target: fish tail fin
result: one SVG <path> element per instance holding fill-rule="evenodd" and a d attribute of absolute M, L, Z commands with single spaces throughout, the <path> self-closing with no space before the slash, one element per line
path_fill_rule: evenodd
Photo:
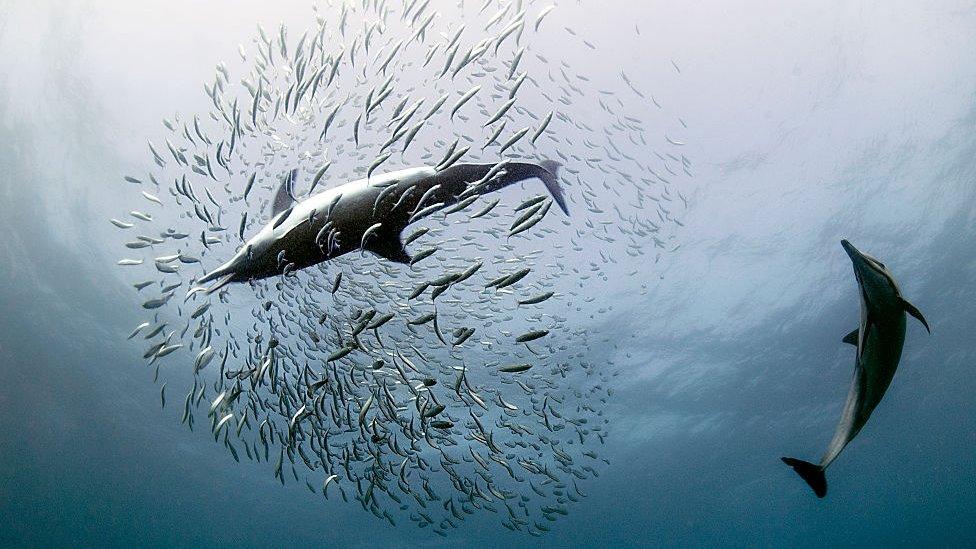
<path fill-rule="evenodd" d="M 827 489 L 827 483 L 824 468 L 818 465 L 794 458 L 786 457 L 781 457 L 783 462 L 793 468 L 796 472 L 813 490 L 818 498 L 822 498 L 826 495 Z"/>
<path fill-rule="evenodd" d="M 542 160 L 539 164 L 545 173 L 541 174 L 540 178 L 543 182 L 557 204 L 564 213 L 568 216 L 569 214 L 562 188 L 559 182 L 559 177 L 558 173 L 561 163 L 551 160 Z"/>

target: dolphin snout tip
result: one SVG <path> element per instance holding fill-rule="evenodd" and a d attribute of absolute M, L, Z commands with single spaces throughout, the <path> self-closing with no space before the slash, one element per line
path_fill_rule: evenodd
<path fill-rule="evenodd" d="M 857 255 L 860 255 L 858 250 L 846 239 L 842 239 L 841 244 L 844 249 L 847 253 L 852 259 Z"/>

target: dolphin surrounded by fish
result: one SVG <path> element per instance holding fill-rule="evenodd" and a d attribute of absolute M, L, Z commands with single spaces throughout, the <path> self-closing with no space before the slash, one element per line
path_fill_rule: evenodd
<path fill-rule="evenodd" d="M 541 179 L 563 213 L 569 213 L 558 177 L 559 163 L 552 161 L 543 161 L 537 164 L 504 160 L 497 163 L 477 164 L 456 164 L 446 168 L 426 167 L 410 168 L 358 180 L 323 191 L 290 206 L 294 173 L 283 183 L 273 203 L 272 220 L 255 235 L 227 262 L 199 279 L 190 292 L 213 292 L 229 283 L 261 279 L 308 267 L 359 249 L 366 250 L 393 262 L 410 263 L 411 259 L 401 239 L 401 232 L 410 224 L 435 212 L 459 203 L 470 203 L 478 197 L 531 178 Z M 202 285 L 213 281 L 217 282 L 208 287 Z"/>
<path fill-rule="evenodd" d="M 163 120 L 166 149 L 148 146 L 154 163 L 146 177 L 125 176 L 126 185 L 139 185 L 139 206 L 111 225 L 134 236 L 122 244 L 138 256 L 122 258 L 117 264 L 140 274 L 133 284 L 148 315 L 129 336 L 147 342 L 142 358 L 155 367 L 154 382 L 169 372 L 159 366 L 188 352 L 196 354 L 180 422 L 192 430 L 200 417 L 236 461 L 273 464 L 275 480 L 305 485 L 311 493 L 361 503 L 364 510 L 394 526 L 401 517 L 444 537 L 478 509 L 497 513 L 506 529 L 540 537 L 584 495 L 583 486 L 611 461 L 595 451 L 610 433 L 614 354 L 592 361 L 588 349 L 610 343 L 593 325 L 556 312 L 555 305 L 572 305 L 580 318 L 611 314 L 598 291 L 629 263 L 636 277 L 681 247 L 670 244 L 690 203 L 681 191 L 696 173 L 679 128 L 657 133 L 640 115 L 648 103 L 664 108 L 640 83 L 619 70 L 620 90 L 532 47 L 523 2 L 507 2 L 493 15 L 480 12 L 445 16 L 450 4 L 416 0 L 392 2 L 341 3 L 292 41 L 284 24 L 238 48 L 243 66 L 221 64 L 204 88 L 211 101 L 209 112 Z M 926 322 L 902 296 L 885 266 L 844 242 L 861 289 L 862 324 L 844 340 L 857 346 L 854 382 L 837 432 L 820 464 L 783 457 L 822 498 L 826 492 L 825 470 L 863 427 L 890 383 L 902 353 L 907 312 Z M 513 208 L 513 219 L 488 215 L 500 202 L 496 198 L 475 213 L 463 239 L 445 236 L 456 220 L 432 214 L 460 212 L 487 194 L 530 179 L 540 179 L 549 190 Z M 543 158 L 546 150 L 571 164 L 578 221 L 568 235 L 540 223 L 554 203 L 568 216 L 556 161 L 519 162 L 501 157 Z M 277 284 L 254 283 L 238 308 L 203 296 L 233 283 L 278 277 Z M 441 162 L 382 174 L 377 168 L 397 154 L 404 166 L 417 166 L 441 152 Z M 481 149 L 494 163 L 461 163 L 482 133 Z M 318 168 L 307 191 L 296 192 L 297 167 Z M 326 272 L 310 268 L 301 279 L 288 274 L 339 257 Z M 255 180 L 288 173 L 276 192 Z M 337 186 L 314 192 L 332 164 Z M 193 284 L 182 306 L 170 299 L 188 279 Z M 270 218 L 247 218 L 270 197 Z M 571 40 L 598 49 L 569 26 L 561 28 Z M 368 251 L 386 260 L 370 266 L 355 251 Z M 429 225 L 402 237 L 404 228 L 426 217 Z M 509 220 L 508 237 L 523 233 L 525 241 L 498 242 Z M 241 215 L 237 235 L 227 230 L 226 218 Z M 405 248 L 421 237 L 430 245 L 412 254 Z M 556 8 L 553 4 L 537 13 L 534 29 Z M 198 271 L 220 252 L 219 268 Z M 574 254 L 594 253 L 587 269 Z M 167 383 L 161 383 L 160 404 L 167 406 Z"/>
<path fill-rule="evenodd" d="M 904 299 L 897 283 L 887 267 L 874 257 L 861 252 L 845 239 L 841 243 L 851 260 L 859 289 L 861 304 L 860 326 L 842 339 L 857 348 L 853 378 L 839 424 L 820 462 L 816 464 L 790 457 L 782 457 L 782 461 L 793 468 L 814 491 L 819 498 L 823 498 L 827 491 L 826 470 L 865 425 L 873 411 L 881 401 L 895 373 L 902 353 L 906 329 L 906 313 L 916 318 L 930 331 L 928 323 L 916 307 Z"/>
<path fill-rule="evenodd" d="M 201 424 L 236 462 L 264 463 L 282 485 L 295 483 L 324 498 L 352 503 L 394 528 L 407 521 L 440 537 L 463 528 L 469 514 L 492 513 L 507 530 L 541 537 L 587 495 L 586 488 L 611 461 L 599 451 L 612 431 L 614 356 L 588 359 L 601 334 L 575 319 L 610 315 L 598 292 L 620 268 L 635 276 L 670 256 L 690 203 L 683 193 L 697 176 L 682 117 L 621 69 L 615 78 L 593 78 L 588 69 L 605 58 L 584 32 L 559 24 L 559 13 L 577 8 L 514 2 L 456 3 L 382 0 L 331 5 L 296 28 L 258 29 L 238 47 L 239 60 L 220 62 L 202 87 L 208 98 L 205 109 L 164 118 L 143 171 L 122 178 L 137 203 L 107 220 L 123 234 L 126 257 L 118 258 L 141 302 L 139 325 L 129 335 L 152 370 L 160 405 L 172 410 L 176 384 L 185 384 L 180 423 L 192 430 Z M 656 116 L 645 116 L 648 101 L 680 123 L 664 134 Z M 588 49 L 592 62 L 565 58 L 570 41 Z M 547 214 L 572 202 L 573 225 Z M 164 366 L 188 358 L 193 380 Z M 506 206 L 506 199 L 535 189 L 537 178 L 549 188 Z M 575 261 L 588 251 L 599 252 L 585 269 Z M 561 179 L 548 158 L 568 165 Z M 505 194 L 486 195 L 520 181 Z M 185 300 L 171 298 L 191 285 Z"/>

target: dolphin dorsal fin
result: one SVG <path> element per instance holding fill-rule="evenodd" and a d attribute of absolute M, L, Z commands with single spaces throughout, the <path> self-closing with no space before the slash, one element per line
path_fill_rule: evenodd
<path fill-rule="evenodd" d="M 271 214 L 274 216 L 287 209 L 295 202 L 294 193 L 294 187 L 298 173 L 298 169 L 293 169 L 282 179 L 282 183 L 279 187 L 273 200 Z"/>
<path fill-rule="evenodd" d="M 931 333 L 930 328 L 926 320 L 920 311 L 913 305 L 905 299 L 901 298 L 901 304 L 906 312 L 921 322 L 929 333 Z"/>
<path fill-rule="evenodd" d="M 842 342 L 852 345 L 857 346 L 858 344 L 859 329 L 855 327 L 855 329 L 842 338 Z"/>

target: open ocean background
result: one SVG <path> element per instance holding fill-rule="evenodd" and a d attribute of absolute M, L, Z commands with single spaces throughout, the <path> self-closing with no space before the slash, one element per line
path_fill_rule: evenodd
<path fill-rule="evenodd" d="M 652 87 L 657 74 L 669 74 L 668 107 L 688 120 L 686 153 L 696 161 L 695 179 L 683 191 L 691 200 L 669 261 L 601 287 L 597 299 L 614 308 L 607 317 L 576 320 L 596 331 L 617 333 L 615 392 L 605 412 L 614 429 L 600 452 L 611 464 L 584 488 L 588 495 L 539 539 L 507 531 L 486 518 L 472 518 L 445 540 L 408 525 L 394 529 L 353 505 L 312 496 L 300 484 L 279 485 L 265 464 L 235 463 L 203 428 L 189 433 L 173 416 L 179 393 L 161 414 L 158 389 L 140 359 L 142 348 L 124 338 L 142 318 L 137 298 L 120 272 L 118 237 L 106 220 L 125 207 L 120 178 L 146 164 L 145 138 L 172 112 L 207 108 L 201 84 L 254 33 L 255 25 L 301 27 L 310 14 L 306 2 L 76 1 L 45 2 L 0 0 L 0 546 L 508 547 L 739 546 L 970 546 L 976 543 L 976 336 L 976 3 L 969 1 L 762 2 L 757 0 L 592 3 L 591 17 L 560 21 L 598 41 L 599 65 L 574 69 L 600 79 L 624 71 Z M 910 318 L 900 371 L 865 429 L 829 470 L 830 494 L 819 501 L 778 457 L 819 458 L 836 424 L 851 375 L 853 352 L 839 340 L 858 323 L 858 297 L 850 262 L 838 243 L 843 237 L 886 263 L 932 326 L 932 336 Z M 614 38 L 637 23 L 645 43 Z M 672 58 L 681 68 L 680 80 L 669 70 Z"/>

